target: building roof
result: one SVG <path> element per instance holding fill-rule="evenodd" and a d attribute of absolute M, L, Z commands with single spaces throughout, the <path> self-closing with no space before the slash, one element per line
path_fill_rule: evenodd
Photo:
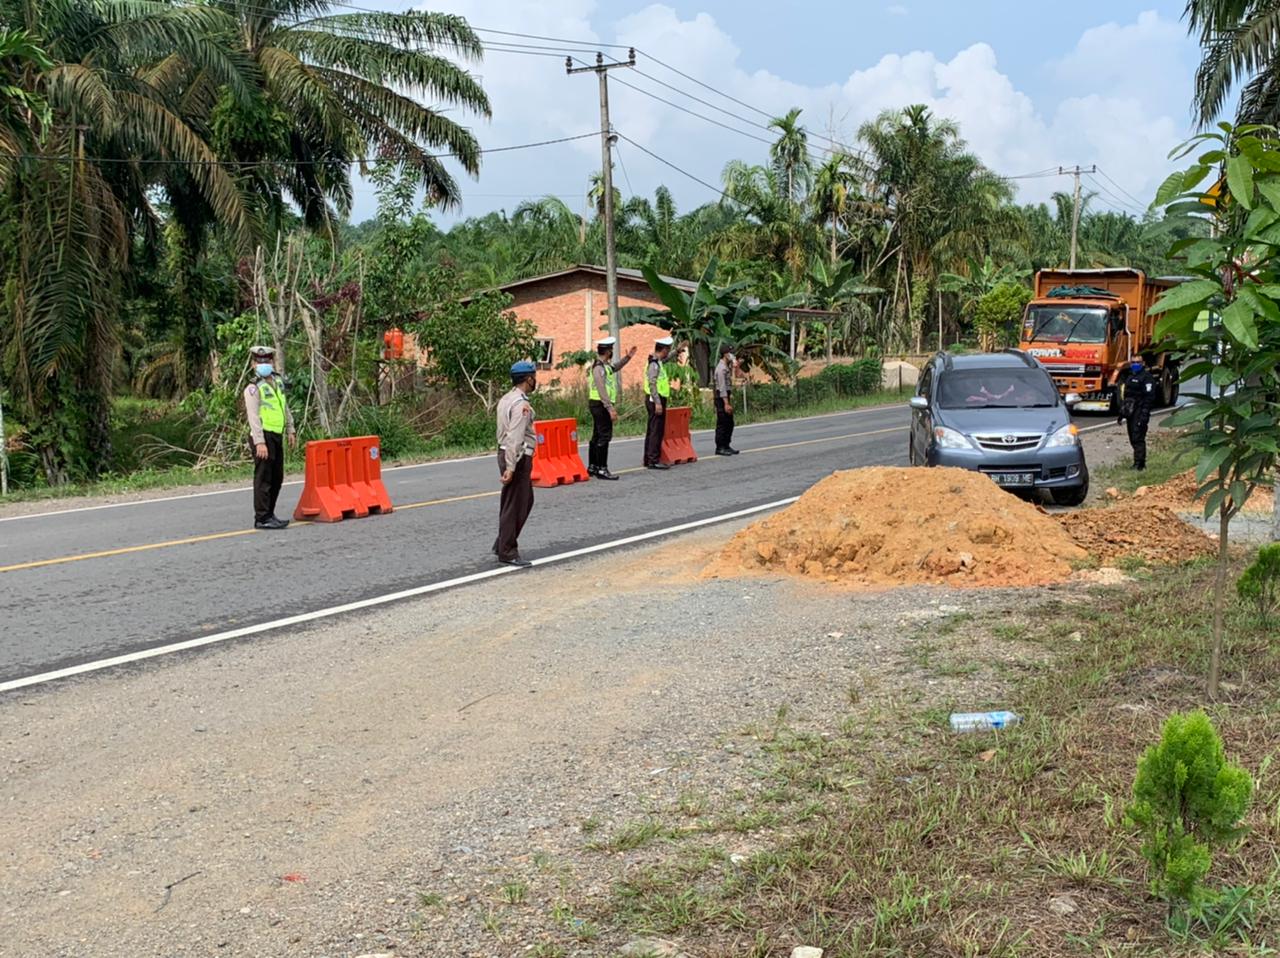
<path fill-rule="evenodd" d="M 514 281 L 484 290 L 482 292 L 501 291 L 510 291 L 530 285 L 579 273 L 601 276 L 606 276 L 605 267 L 588 264 L 579 264 L 565 270 Z M 647 284 L 642 272 L 636 269 L 618 268 L 616 272 L 619 278 Z M 693 292 L 698 284 L 694 281 L 662 276 L 663 280 L 673 286 L 686 292 Z"/>

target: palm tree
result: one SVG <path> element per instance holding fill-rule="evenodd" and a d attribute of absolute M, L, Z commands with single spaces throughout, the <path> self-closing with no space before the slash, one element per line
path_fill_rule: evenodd
<path fill-rule="evenodd" d="M 1192 32 L 1199 34 L 1202 56 L 1195 80 L 1194 107 L 1201 124 L 1211 123 L 1221 114 L 1232 89 L 1243 83 L 1237 109 L 1237 123 L 1276 123 L 1280 118 L 1280 0 L 1188 0 L 1184 14 Z"/>
<path fill-rule="evenodd" d="M 812 167 L 807 147 L 807 130 L 797 122 L 803 110 L 794 107 L 785 116 L 773 118 L 768 124 L 769 128 L 779 130 L 779 137 L 770 147 L 770 157 L 772 168 L 779 183 L 785 185 L 785 195 L 793 206 L 803 195 L 811 181 Z"/>
<path fill-rule="evenodd" d="M 511 222 L 521 233 L 518 245 L 525 252 L 520 271 L 526 276 L 558 271 L 584 261 L 587 225 L 584 219 L 570 209 L 566 203 L 558 197 L 548 196 L 539 200 L 522 202 L 513 213 Z"/>
<path fill-rule="evenodd" d="M 198 70 L 231 92 L 245 90 L 242 59 L 209 37 L 216 36 L 218 15 L 209 7 L 155 3 L 100 3 L 87 0 L 1 1 L 0 22 L 23 31 L 27 42 L 46 55 L 10 61 L 12 86 L 48 104 L 47 115 L 31 124 L 41 155 L 24 154 L 8 165 L 2 182 L 7 209 L 0 246 L 0 272 L 10 291 L 0 329 L 0 360 L 14 391 L 18 415 L 33 424 L 32 439 L 50 483 L 60 483 L 75 475 L 93 475 L 111 464 L 107 405 L 117 344 L 117 303 L 134 236 L 154 235 L 159 220 L 153 193 L 175 167 L 185 170 L 193 192 L 238 242 L 247 242 L 252 222 L 240 190 L 200 134 L 184 119 L 182 101 L 187 91 L 172 81 L 174 73 Z M 154 68 L 163 62 L 177 66 L 172 72 Z"/>
<path fill-rule="evenodd" d="M 861 162 L 875 199 L 885 208 L 889 223 L 879 262 L 897 261 L 894 279 L 894 307 L 901 315 L 904 304 L 916 350 L 923 351 L 925 300 L 938 273 L 970 255 L 984 255 L 995 238 L 1013 236 L 1021 225 L 1011 205 L 1012 187 L 985 167 L 967 150 L 953 121 L 936 119 L 926 107 L 917 105 L 898 112 L 889 111 L 862 127 L 858 135 L 867 144 L 869 156 Z"/>
<path fill-rule="evenodd" d="M 851 165 L 851 157 L 843 153 L 836 152 L 829 155 L 825 162 L 819 167 L 815 175 L 812 199 L 814 218 L 829 226 L 830 250 L 830 263 L 834 268 L 838 260 L 837 245 L 838 226 L 849 211 L 851 201 L 856 195 L 859 180 Z"/>
<path fill-rule="evenodd" d="M 487 118 L 490 114 L 489 100 L 477 80 L 447 56 L 478 61 L 483 44 L 462 17 L 420 11 L 333 13 L 341 5 L 331 0 L 211 0 L 257 69 L 262 100 L 258 109 L 284 121 L 283 142 L 271 145 L 275 188 L 289 194 L 312 227 L 331 223 L 330 202 L 345 214 L 351 203 L 350 165 L 370 155 L 416 172 L 430 202 L 450 208 L 461 201 L 457 184 L 437 154 L 448 153 L 470 175 L 478 174 L 481 152 L 472 132 L 447 115 L 457 108 Z"/>

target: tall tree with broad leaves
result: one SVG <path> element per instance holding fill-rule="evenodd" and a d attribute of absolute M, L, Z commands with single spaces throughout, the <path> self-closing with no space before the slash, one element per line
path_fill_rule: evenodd
<path fill-rule="evenodd" d="M 26 114 L 37 151 L 20 154 L 0 169 L 0 187 L 7 212 L 0 227 L 0 271 L 7 289 L 0 326 L 0 362 L 14 395 L 16 414 L 28 424 L 30 440 L 52 485 L 109 469 L 112 457 L 107 425 L 112 369 L 118 349 L 118 303 L 136 238 L 154 235 L 160 219 L 154 202 L 168 172 L 182 167 L 200 199 L 237 242 L 248 243 L 253 222 L 240 190 L 207 143 L 183 116 L 184 89 L 156 64 L 181 63 L 184 70 L 199 70 L 235 95 L 246 91 L 245 59 L 219 40 L 221 16 L 210 7 L 135 0 L 40 0 L 36 2 L 1 1 L 0 22 L 5 30 L 19 30 L 44 56 L 8 57 L 10 86 L 47 103 L 46 115 Z"/>

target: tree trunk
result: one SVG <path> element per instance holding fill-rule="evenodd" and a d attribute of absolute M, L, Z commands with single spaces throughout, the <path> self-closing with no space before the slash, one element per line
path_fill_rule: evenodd
<path fill-rule="evenodd" d="M 1218 565 L 1215 578 L 1212 641 L 1210 665 L 1207 688 L 1207 695 L 1210 700 L 1215 700 L 1219 692 L 1222 647 L 1224 638 L 1225 596 L 1229 559 L 1229 526 L 1231 514 L 1225 501 L 1220 507 L 1219 518 L 1219 538 Z"/>
<path fill-rule="evenodd" d="M 1273 520 L 1271 538 L 1273 542 L 1280 542 L 1280 464 L 1279 463 L 1273 473 L 1274 493 L 1274 503 Z"/>

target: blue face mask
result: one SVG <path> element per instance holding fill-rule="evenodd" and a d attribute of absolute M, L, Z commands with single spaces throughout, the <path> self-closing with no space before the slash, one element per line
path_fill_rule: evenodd
<path fill-rule="evenodd" d="M 270 377 L 273 373 L 273 365 L 269 363 L 260 363 L 255 366 L 255 371 L 259 377 L 264 378 Z"/>
<path fill-rule="evenodd" d="M 1131 372 L 1135 373 L 1140 372 L 1144 368 L 1143 364 L 1139 363 L 1131 363 Z"/>

